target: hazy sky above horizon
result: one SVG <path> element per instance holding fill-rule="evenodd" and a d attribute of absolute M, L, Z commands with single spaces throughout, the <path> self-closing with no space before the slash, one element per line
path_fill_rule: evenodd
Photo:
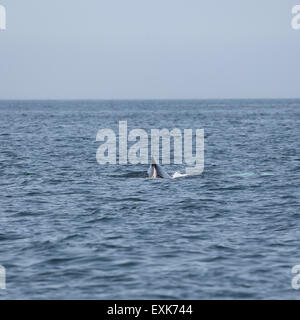
<path fill-rule="evenodd" d="M 214 0 L 79 0 L 75 1 L 67 0 L 0 0 L 7 10 L 7 31 L 0 31 L 0 99 L 77 99 L 184 98 L 300 98 L 300 31 L 291 29 L 292 7 L 300 3 L 300 0 Z"/>

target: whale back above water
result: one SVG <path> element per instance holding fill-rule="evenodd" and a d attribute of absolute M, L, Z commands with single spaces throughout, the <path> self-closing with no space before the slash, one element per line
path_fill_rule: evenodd
<path fill-rule="evenodd" d="M 152 158 L 152 161 L 150 166 L 148 170 L 148 174 L 149 178 L 152 178 L 154 174 L 154 167 L 155 169 L 157 174 L 157 178 L 162 178 L 169 179 L 172 177 L 166 172 L 165 172 L 163 168 L 158 164 L 156 162 L 154 158 Z"/>

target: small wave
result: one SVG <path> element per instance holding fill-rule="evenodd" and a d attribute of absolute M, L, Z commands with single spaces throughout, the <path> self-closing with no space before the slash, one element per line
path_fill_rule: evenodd
<path fill-rule="evenodd" d="M 255 175 L 255 173 L 251 172 L 244 172 L 240 173 L 237 173 L 229 175 L 231 177 L 250 177 Z"/>
<path fill-rule="evenodd" d="M 113 200 L 116 202 L 123 202 L 127 201 L 132 202 L 143 202 L 148 201 L 140 198 L 128 197 L 130 198 L 115 199 Z"/>
<path fill-rule="evenodd" d="M 108 175 L 108 177 L 115 178 L 145 178 L 146 176 L 145 172 L 131 172 L 127 173 L 118 175 Z"/>

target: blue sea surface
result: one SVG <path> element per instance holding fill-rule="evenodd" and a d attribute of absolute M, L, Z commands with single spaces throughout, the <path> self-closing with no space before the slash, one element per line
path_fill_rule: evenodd
<path fill-rule="evenodd" d="M 150 101 L 0 101 L 0 264 L 6 268 L 6 290 L 0 290 L 0 299 L 300 299 L 300 292 L 292 288 L 292 267 L 300 263 L 300 100 L 172 100 Z M 201 128 L 205 129 L 205 168 L 202 175 L 177 179 L 146 179 L 147 165 L 100 165 L 96 160 L 96 153 L 101 143 L 95 140 L 99 129 L 110 128 L 118 132 L 118 122 L 127 119 L 129 130 L 137 128 L 146 129 Z M 184 171 L 186 164 L 163 166 L 167 172 Z"/>

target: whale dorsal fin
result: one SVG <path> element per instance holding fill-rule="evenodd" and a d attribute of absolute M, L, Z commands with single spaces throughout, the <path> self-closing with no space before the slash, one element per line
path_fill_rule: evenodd
<path fill-rule="evenodd" d="M 154 172 L 154 168 L 155 168 L 157 173 L 157 177 L 164 178 L 171 178 L 168 173 L 164 171 L 164 170 L 156 161 L 154 157 L 152 157 L 151 160 L 151 164 L 149 169 L 148 170 L 148 175 L 151 179 L 153 176 Z"/>

